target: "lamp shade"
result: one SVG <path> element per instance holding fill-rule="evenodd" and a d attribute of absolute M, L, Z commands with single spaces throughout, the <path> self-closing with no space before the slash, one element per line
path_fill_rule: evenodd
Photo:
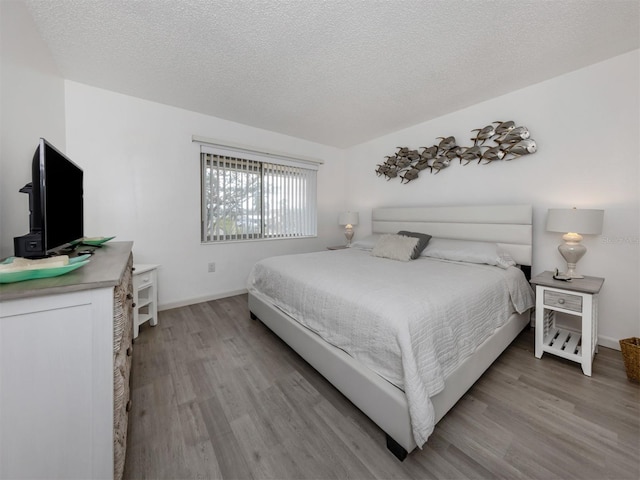
<path fill-rule="evenodd" d="M 603 222 L 604 210 L 571 208 L 573 209 L 548 209 L 546 231 L 567 233 L 569 232 L 581 234 L 601 234 Z"/>
<path fill-rule="evenodd" d="M 359 214 L 356 212 L 344 212 L 339 214 L 338 223 L 338 224 L 343 226 L 348 225 L 357 225 L 359 221 Z"/>

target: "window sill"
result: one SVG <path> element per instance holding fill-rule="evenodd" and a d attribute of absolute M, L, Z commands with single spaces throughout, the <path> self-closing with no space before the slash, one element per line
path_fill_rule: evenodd
<path fill-rule="evenodd" d="M 212 245 L 244 243 L 263 242 L 299 240 L 314 239 L 319 237 L 316 235 L 309 236 L 282 237 L 268 238 L 246 239 L 227 240 L 205 241 L 201 241 L 201 245 L 206 246 Z"/>

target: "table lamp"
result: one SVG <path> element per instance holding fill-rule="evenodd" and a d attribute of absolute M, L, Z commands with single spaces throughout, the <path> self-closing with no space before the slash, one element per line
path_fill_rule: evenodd
<path fill-rule="evenodd" d="M 581 209 L 573 208 L 571 209 L 548 209 L 546 230 L 553 232 L 564 232 L 563 239 L 565 243 L 558 246 L 558 250 L 567 263 L 567 272 L 562 274 L 571 278 L 584 278 L 584 276 L 575 272 L 576 265 L 586 252 L 586 247 L 580 243 L 583 238 L 581 234 L 601 234 L 602 230 L 604 210 L 586 209 Z"/>
<path fill-rule="evenodd" d="M 356 212 L 344 212 L 339 215 L 338 224 L 345 227 L 345 236 L 347 240 L 347 246 L 350 246 L 354 233 L 353 230 L 353 226 L 358 224 L 359 220 L 359 214 Z"/>

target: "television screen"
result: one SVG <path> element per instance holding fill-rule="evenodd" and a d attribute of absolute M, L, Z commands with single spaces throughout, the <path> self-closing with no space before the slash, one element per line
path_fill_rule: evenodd
<path fill-rule="evenodd" d="M 82 238 L 83 234 L 83 171 L 74 163 L 45 140 L 41 139 L 39 147 L 39 165 L 41 180 L 41 208 L 43 213 L 44 225 L 43 229 L 45 249 L 47 253 L 52 250 Z"/>
<path fill-rule="evenodd" d="M 37 258 L 46 256 L 59 249 L 83 237 L 83 170 L 43 138 L 41 138 L 32 160 L 32 180 L 19 191 L 29 194 L 30 232 L 23 236 L 14 238 L 15 255 L 19 257 Z"/>

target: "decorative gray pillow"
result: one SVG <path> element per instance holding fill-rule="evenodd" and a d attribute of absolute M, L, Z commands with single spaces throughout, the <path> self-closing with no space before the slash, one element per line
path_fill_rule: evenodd
<path fill-rule="evenodd" d="M 408 261 L 412 259 L 412 255 L 418 242 L 417 238 L 393 234 L 386 234 L 381 236 L 372 250 L 371 255 L 373 256 L 403 261 Z"/>
<path fill-rule="evenodd" d="M 418 242 L 414 251 L 411 258 L 414 259 L 418 258 L 423 251 L 426 247 L 432 237 L 431 235 L 421 233 L 417 232 L 403 231 L 399 231 L 398 234 L 399 235 L 418 238 Z"/>

